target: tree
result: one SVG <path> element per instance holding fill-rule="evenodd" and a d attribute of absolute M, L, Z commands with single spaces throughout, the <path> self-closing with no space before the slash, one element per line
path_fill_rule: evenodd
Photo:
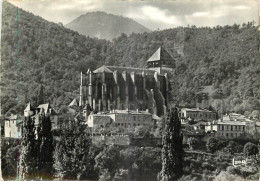
<path fill-rule="evenodd" d="M 8 171 L 8 176 L 15 177 L 17 174 L 17 166 L 18 156 L 20 148 L 19 149 L 20 145 L 16 145 L 18 146 L 13 146 L 8 149 L 5 156 L 4 154 L 2 158 L 4 158 L 7 164 L 6 166 L 5 164 L 5 166 Z M 3 171 L 2 173 L 4 174 L 3 168 L 3 164 L 2 167 L 2 171 Z M 1 160 L 2 162 L 4 161 L 2 160 Z"/>
<path fill-rule="evenodd" d="M 56 146 L 54 154 L 54 163 L 53 168 L 54 166 L 56 176 L 62 179 L 83 179 L 83 177 L 88 177 L 83 173 L 92 168 L 88 168 L 94 165 L 89 165 L 89 158 L 88 158 L 91 142 L 88 131 L 88 128 L 84 121 L 83 117 L 79 117 L 71 121 L 70 128 L 65 128 L 67 129 L 62 130 L 60 138 Z"/>
<path fill-rule="evenodd" d="M 258 140 L 258 152 L 257 163 L 259 164 L 257 164 L 259 168 L 260 166 L 260 140 Z"/>
<path fill-rule="evenodd" d="M 112 145 L 107 147 L 104 150 L 98 154 L 95 159 L 96 164 L 95 165 L 95 169 L 97 169 L 99 173 L 99 179 L 102 180 L 112 180 L 114 177 L 116 173 L 119 169 L 120 160 L 120 151 L 117 146 Z"/>
<path fill-rule="evenodd" d="M 37 105 L 44 104 L 44 100 L 45 102 L 44 97 L 45 97 L 44 92 L 44 88 L 42 84 L 41 84 L 37 92 Z"/>
<path fill-rule="evenodd" d="M 252 155 L 256 155 L 258 152 L 258 150 L 257 145 L 254 144 L 250 142 L 246 143 L 244 146 L 244 150 L 243 151 L 245 156 L 247 156 L 247 157 Z"/>
<path fill-rule="evenodd" d="M 50 117 L 48 114 L 47 116 L 43 115 L 41 125 L 39 130 L 38 139 L 38 169 L 40 176 L 43 176 L 47 174 L 51 174 L 52 172 L 53 157 L 52 156 L 54 150 L 53 143 L 53 135 L 51 130 L 52 130 Z"/>
<path fill-rule="evenodd" d="M 178 112 L 177 108 L 171 108 L 171 109 L 168 113 L 167 120 L 163 137 L 162 159 L 162 169 L 158 177 L 159 179 L 163 181 L 176 180 L 180 177 L 182 176 L 183 172 L 183 150 L 182 141 L 183 137 L 181 133 L 181 124 L 180 120 L 178 116 Z"/>
<path fill-rule="evenodd" d="M 35 135 L 35 130 L 34 121 L 30 118 L 32 117 L 27 117 L 24 121 L 23 123 L 21 148 L 22 148 L 20 160 L 21 160 L 21 174 L 24 179 L 31 177 L 35 178 L 37 171 L 37 145 Z"/>
<path fill-rule="evenodd" d="M 151 132 L 151 127 L 149 126 L 139 125 L 141 126 L 136 126 L 134 130 L 134 135 L 135 137 L 139 137 L 148 138 L 152 136 L 150 132 Z"/>
<path fill-rule="evenodd" d="M 208 151 L 212 153 L 216 151 L 218 148 L 218 140 L 213 137 L 212 137 L 208 139 L 206 143 L 206 147 Z"/>

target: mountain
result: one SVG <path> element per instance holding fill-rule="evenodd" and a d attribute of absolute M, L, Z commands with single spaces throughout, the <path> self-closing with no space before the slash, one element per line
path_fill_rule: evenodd
<path fill-rule="evenodd" d="M 64 26 L 68 28 L 76 31 L 83 35 L 100 38 L 103 39 L 111 40 L 121 35 L 121 33 L 125 33 L 125 34 L 129 35 L 132 33 L 137 33 L 150 32 L 150 30 L 133 20 L 129 18 L 124 17 L 105 13 L 106 12 L 90 12 L 83 15 L 82 15 L 77 18 L 66 25 Z"/>
<path fill-rule="evenodd" d="M 17 18 L 17 8 L 8 2 L 3 2 L 2 22 L 1 53 L 2 60 L 1 67 L 1 106 L 3 114 L 22 112 L 28 102 L 35 106 L 39 100 L 41 87 L 44 86 L 44 101 L 51 103 L 53 107 L 65 111 L 70 102 L 79 95 L 80 77 L 80 72 L 86 73 L 89 68 L 94 69 L 102 65 L 109 65 L 139 67 L 146 67 L 146 60 L 162 45 L 175 59 L 175 68 L 169 74 L 171 103 L 177 103 L 181 105 L 206 107 L 211 106 L 221 113 L 233 111 L 247 115 L 260 109 L 259 97 L 260 99 L 259 87 L 260 73 L 259 44 L 258 29 L 251 23 L 246 24 L 211 28 L 181 27 L 167 30 L 141 33 L 128 35 L 122 34 L 112 42 L 84 36 L 59 24 L 52 23 L 30 13 L 18 8 L 18 23 Z"/>

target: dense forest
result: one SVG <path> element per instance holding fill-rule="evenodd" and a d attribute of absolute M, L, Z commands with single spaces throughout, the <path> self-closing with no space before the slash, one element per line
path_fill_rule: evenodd
<path fill-rule="evenodd" d="M 259 66 L 259 40 L 257 27 L 252 23 L 246 24 L 211 28 L 182 27 L 153 32 L 127 35 L 123 34 L 119 37 L 110 41 L 86 37 L 74 31 L 65 28 L 60 24 L 52 23 L 30 13 L 18 8 L 4 1 L 3 6 L 1 55 L 2 59 L 1 68 L 2 75 L 1 80 L 1 91 L 2 113 L 21 112 L 29 101 L 35 106 L 43 93 L 44 102 L 50 102 L 54 108 L 59 109 L 63 106 L 67 106 L 71 100 L 79 95 L 80 72 L 86 72 L 88 68 L 94 69 L 104 64 L 137 67 L 146 67 L 146 61 L 160 45 L 170 52 L 174 58 L 175 65 L 170 73 L 171 93 L 171 102 L 184 106 L 214 107 L 220 114 L 232 111 L 248 115 L 259 114 L 259 81 L 260 77 Z"/>

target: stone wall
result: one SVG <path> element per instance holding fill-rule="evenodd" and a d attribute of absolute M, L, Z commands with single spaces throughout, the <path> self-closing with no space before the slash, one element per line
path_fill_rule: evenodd
<path fill-rule="evenodd" d="M 106 136 L 101 135 L 97 136 L 93 136 L 92 138 L 92 142 L 95 144 L 101 144 L 110 145 L 115 144 L 113 145 L 130 146 L 149 147 L 161 147 L 162 145 L 162 139 L 160 138 L 130 138 L 129 136 L 125 135 L 120 135 Z"/>

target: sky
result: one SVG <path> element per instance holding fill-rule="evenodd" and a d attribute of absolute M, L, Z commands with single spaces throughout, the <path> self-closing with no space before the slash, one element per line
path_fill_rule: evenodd
<path fill-rule="evenodd" d="M 40 16 L 47 20 L 58 23 L 61 22 L 65 25 L 79 16 L 88 12 L 100 11 L 131 18 L 150 29 L 153 30 L 172 28 L 180 26 L 194 25 L 198 27 L 205 26 L 211 27 L 219 25 L 222 26 L 226 25 L 241 24 L 253 21 L 258 25 L 258 20 L 259 16 L 258 11 L 259 6 L 257 0 L 167 0 L 92 0 L 8 0 L 13 4 L 36 15 Z"/>

